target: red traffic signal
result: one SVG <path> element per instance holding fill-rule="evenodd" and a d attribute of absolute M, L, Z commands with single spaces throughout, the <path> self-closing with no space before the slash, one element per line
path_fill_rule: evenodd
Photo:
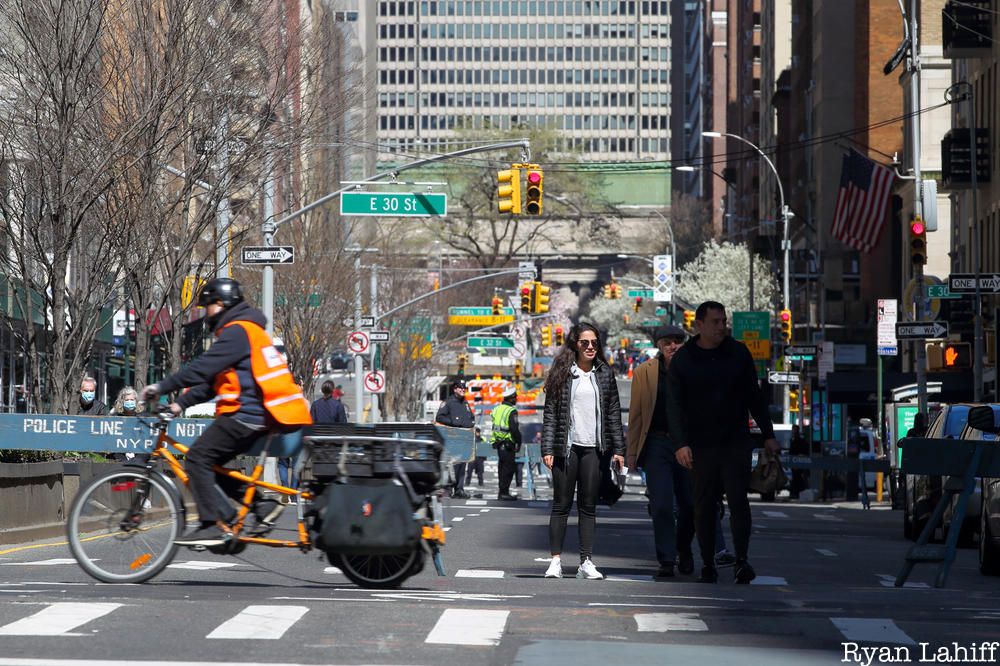
<path fill-rule="evenodd" d="M 910 238 L 911 262 L 914 266 L 926 264 L 927 258 L 926 226 L 921 218 L 916 218 L 910 222 Z"/>

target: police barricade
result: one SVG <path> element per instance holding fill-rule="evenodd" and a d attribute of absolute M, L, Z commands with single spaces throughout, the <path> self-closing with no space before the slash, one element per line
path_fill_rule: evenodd
<path fill-rule="evenodd" d="M 537 499 L 537 493 L 535 488 L 536 480 L 536 467 L 540 477 L 544 477 L 547 471 L 542 462 L 541 447 L 538 443 L 522 444 L 521 454 L 514 460 L 524 465 L 526 488 L 528 495 L 531 499 Z"/>
<path fill-rule="evenodd" d="M 103 417 L 38 414 L 0 414 L 0 449 L 43 450 L 69 452 L 146 453 L 151 452 L 156 440 L 156 434 L 136 417 Z M 175 419 L 170 423 L 169 434 L 179 442 L 186 445 L 192 444 L 213 421 L 209 419 Z"/>
<path fill-rule="evenodd" d="M 870 502 L 865 475 L 869 473 L 882 473 L 886 475 L 890 472 L 890 462 L 886 459 L 867 459 L 824 456 L 791 456 L 784 452 L 780 456 L 782 465 L 789 469 L 795 469 L 814 470 L 823 472 L 846 473 L 850 480 L 857 479 L 858 489 L 860 493 L 862 504 L 865 509 L 870 509 Z"/>

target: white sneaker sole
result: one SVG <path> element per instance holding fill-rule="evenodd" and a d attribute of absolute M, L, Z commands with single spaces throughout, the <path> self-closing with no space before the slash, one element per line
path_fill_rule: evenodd
<path fill-rule="evenodd" d="M 560 572 L 559 574 L 546 573 L 544 577 L 547 578 L 563 578 L 563 576 Z"/>

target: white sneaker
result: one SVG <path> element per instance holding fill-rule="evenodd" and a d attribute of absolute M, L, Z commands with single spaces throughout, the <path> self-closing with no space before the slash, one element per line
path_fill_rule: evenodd
<path fill-rule="evenodd" d="M 604 578 L 604 575 L 600 573 L 590 559 L 588 557 L 580 566 L 577 572 L 576 577 L 579 579 L 600 580 Z"/>
<path fill-rule="evenodd" d="M 562 578 L 563 576 L 561 563 L 561 559 L 552 559 L 545 573 L 545 578 Z"/>

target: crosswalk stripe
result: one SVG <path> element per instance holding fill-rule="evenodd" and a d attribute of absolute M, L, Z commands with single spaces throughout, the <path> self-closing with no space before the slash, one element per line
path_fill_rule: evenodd
<path fill-rule="evenodd" d="M 837 556 L 835 552 L 831 550 L 819 548 L 815 550 L 822 555 L 829 557 L 835 557 Z"/>
<path fill-rule="evenodd" d="M 251 605 L 232 618 L 220 625 L 205 637 L 211 639 L 280 639 L 288 629 L 298 621 L 309 609 L 303 606 L 281 606 Z"/>
<path fill-rule="evenodd" d="M 700 619 L 698 613 L 641 613 L 634 616 L 639 632 L 695 631 L 707 631 L 708 627 L 705 622 Z"/>
<path fill-rule="evenodd" d="M 458 609 L 451 608 L 443 611 L 434 627 L 425 639 L 425 643 L 482 646 L 493 646 L 498 645 L 504 632 L 509 614 L 507 610 L 492 610 Z"/>
<path fill-rule="evenodd" d="M 46 566 L 72 564 L 76 564 L 76 560 L 72 558 L 51 558 L 53 559 L 23 562 L 4 562 L 0 563 L 0 566 Z"/>
<path fill-rule="evenodd" d="M 773 586 L 788 585 L 787 581 L 784 577 L 770 576 L 757 576 L 751 583 L 751 585 L 768 586 Z"/>
<path fill-rule="evenodd" d="M 780 511 L 765 511 L 767 510 L 761 512 L 766 516 L 772 518 L 789 518 L 788 514 Z"/>
<path fill-rule="evenodd" d="M 215 561 L 202 561 L 192 560 L 187 561 L 172 563 L 167 568 L 185 569 L 199 571 L 206 571 L 216 569 L 230 568 L 240 566 L 240 563 L 235 563 Z"/>
<path fill-rule="evenodd" d="M 911 645 L 916 645 L 915 641 L 899 628 L 891 619 L 881 618 L 839 618 L 831 617 L 830 620 L 846 639 L 853 641 L 879 643 L 891 643 Z"/>
<path fill-rule="evenodd" d="M 121 607 L 119 603 L 88 603 L 61 602 L 52 604 L 32 615 L 4 626 L 0 628 L 0 635 L 17 636 L 65 636 L 78 635 L 70 633 L 73 629 L 110 613 Z"/>
<path fill-rule="evenodd" d="M 503 570 L 489 570 L 459 569 L 455 575 L 456 577 L 477 578 L 503 578 L 505 573 Z"/>

